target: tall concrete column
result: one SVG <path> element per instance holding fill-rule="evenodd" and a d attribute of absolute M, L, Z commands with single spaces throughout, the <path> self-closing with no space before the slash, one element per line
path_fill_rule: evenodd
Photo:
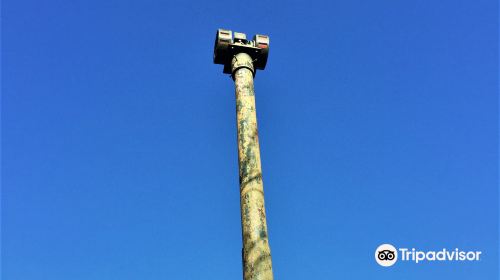
<path fill-rule="evenodd" d="M 237 128 L 240 194 L 243 247 L 242 251 L 244 275 L 245 280 L 273 280 L 271 255 L 269 245 L 264 200 L 263 186 L 257 124 L 254 88 L 253 79 L 255 71 L 252 58 L 246 53 L 238 53 L 233 58 L 231 64 L 232 75 L 235 82 L 236 97 Z"/>

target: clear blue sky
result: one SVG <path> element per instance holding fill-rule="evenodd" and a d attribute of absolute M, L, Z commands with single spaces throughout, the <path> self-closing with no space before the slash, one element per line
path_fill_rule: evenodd
<path fill-rule="evenodd" d="M 241 244 L 234 91 L 232 80 L 212 60 L 215 31 L 221 27 L 252 34 L 270 34 L 271 46 L 267 70 L 256 73 L 256 94 L 269 231 L 275 279 L 497 279 L 499 266 L 498 163 L 498 20 L 498 1 L 316 1 L 63 1 L 5 0 L 2 9 L 2 280 L 181 279 L 241 279 Z M 447 249 L 483 250 L 482 261 L 475 263 L 399 263 L 387 269 L 375 264 L 374 249 L 386 241 L 396 246 L 432 250 Z"/>

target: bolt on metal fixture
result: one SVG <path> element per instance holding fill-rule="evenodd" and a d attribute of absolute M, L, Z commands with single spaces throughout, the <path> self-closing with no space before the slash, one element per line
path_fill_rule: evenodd
<path fill-rule="evenodd" d="M 236 95 L 237 128 L 239 171 L 241 216 L 243 243 L 242 255 L 243 263 L 243 274 L 244 280 L 273 280 L 271 255 L 269 246 L 264 201 L 259 142 L 258 137 L 254 88 L 253 80 L 256 69 L 264 69 L 266 65 L 269 51 L 269 37 L 264 35 L 255 35 L 251 41 L 247 41 L 245 33 L 232 32 L 228 30 L 218 29 L 214 49 L 214 63 L 224 65 L 224 73 L 231 74 L 235 83 Z"/>

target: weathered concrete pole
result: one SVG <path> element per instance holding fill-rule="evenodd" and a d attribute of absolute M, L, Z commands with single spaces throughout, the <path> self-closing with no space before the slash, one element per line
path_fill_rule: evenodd
<path fill-rule="evenodd" d="M 257 125 L 255 99 L 253 79 L 256 69 L 264 70 L 267 63 L 269 48 L 269 37 L 265 35 L 255 35 L 252 40 L 247 40 L 245 33 L 233 32 L 229 30 L 219 29 L 216 35 L 213 60 L 215 64 L 220 64 L 224 65 L 223 73 L 231 74 L 235 82 L 236 95 L 237 130 L 238 148 L 240 195 L 243 244 L 242 255 L 244 280 L 273 280 L 271 256 L 269 245 L 265 209 Z"/>
<path fill-rule="evenodd" d="M 238 143 L 239 171 L 241 215 L 243 242 L 243 256 L 244 280 L 273 280 L 271 255 L 268 240 L 268 236 L 265 209 L 261 165 L 256 114 L 254 87 L 253 81 L 254 69 L 252 59 L 247 53 L 239 53 L 232 58 L 231 68 L 236 90 L 237 135 Z"/>

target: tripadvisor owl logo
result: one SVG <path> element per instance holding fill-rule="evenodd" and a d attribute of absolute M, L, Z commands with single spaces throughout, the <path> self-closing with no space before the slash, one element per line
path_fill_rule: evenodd
<path fill-rule="evenodd" d="M 375 259 L 378 264 L 385 267 L 391 266 L 395 264 L 398 258 L 398 255 L 397 250 L 393 245 L 389 244 L 381 244 L 375 251 Z"/>
<path fill-rule="evenodd" d="M 396 249 L 392 244 L 381 244 L 375 251 L 375 259 L 378 264 L 382 266 L 387 267 L 394 265 L 398 260 L 398 254 L 400 262 L 412 262 L 416 264 L 424 262 L 448 262 L 450 261 L 455 262 L 480 261 L 481 257 L 482 251 L 466 251 L 456 248 L 451 250 L 444 248 L 437 251 L 432 250 L 430 251 L 423 251 L 413 248 L 402 248 Z"/>

